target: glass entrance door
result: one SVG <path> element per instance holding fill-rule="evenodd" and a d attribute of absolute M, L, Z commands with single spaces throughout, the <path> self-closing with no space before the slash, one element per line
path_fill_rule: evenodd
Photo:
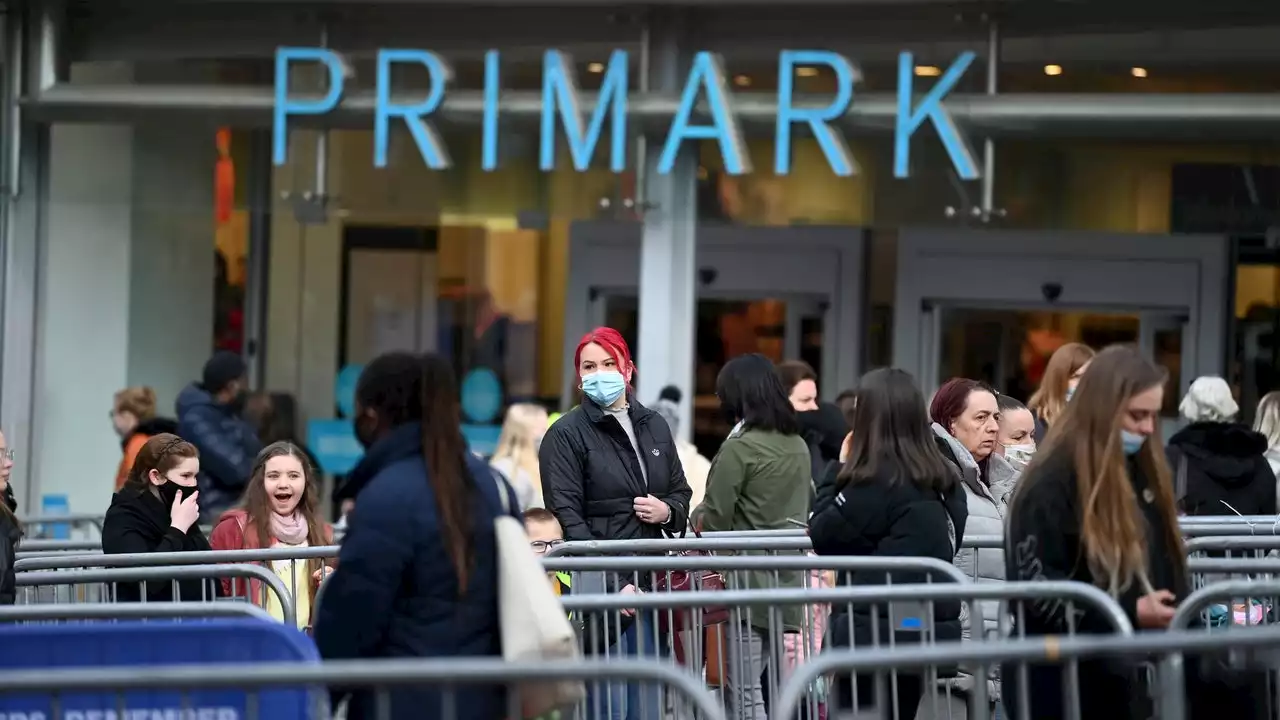
<path fill-rule="evenodd" d="M 721 416 L 714 388 L 718 374 L 728 359 L 747 353 L 760 353 L 775 362 L 798 358 L 810 364 L 819 377 L 823 376 L 823 347 L 827 301 L 821 297 L 792 296 L 775 298 L 701 297 L 697 302 L 695 336 L 694 387 L 681 389 L 692 395 L 693 421 L 693 442 L 706 457 L 712 458 L 732 426 Z M 635 294 L 616 293 L 600 295 L 592 312 L 597 323 L 617 329 L 627 341 L 634 356 L 638 356 L 638 300 Z M 652 402 L 654 398 L 640 398 L 641 402 Z"/>
<path fill-rule="evenodd" d="M 1164 407 L 1166 436 L 1177 426 L 1177 409 L 1184 385 L 1195 377 L 1186 316 L 1168 312 L 1067 310 L 1027 308 L 988 308 L 939 305 L 926 312 L 922 341 L 934 361 L 922 380 L 930 392 L 950 377 L 966 377 L 986 381 L 1002 392 L 1025 402 L 1040 384 L 1050 355 L 1065 343 L 1080 342 L 1097 349 L 1113 344 L 1131 344 L 1168 371 Z"/>

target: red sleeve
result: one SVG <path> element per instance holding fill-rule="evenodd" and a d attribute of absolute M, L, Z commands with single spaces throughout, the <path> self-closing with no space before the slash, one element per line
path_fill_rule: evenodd
<path fill-rule="evenodd" d="M 235 517 L 228 517 L 217 523 L 210 536 L 210 546 L 214 551 L 243 549 L 244 545 L 244 533 Z M 234 578 L 223 578 L 221 582 L 224 595 L 228 597 L 237 597 Z"/>

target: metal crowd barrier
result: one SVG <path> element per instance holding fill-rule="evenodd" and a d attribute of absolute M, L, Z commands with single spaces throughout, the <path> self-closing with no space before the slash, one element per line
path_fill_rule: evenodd
<path fill-rule="evenodd" d="M 1099 588 L 1074 582 L 968 583 L 953 565 L 927 558 L 719 556 L 642 557 L 600 557 L 548 558 L 548 570 L 580 574 L 590 571 L 637 575 L 641 572 L 666 574 L 713 568 L 724 574 L 730 589 L 717 591 L 570 594 L 562 599 L 565 607 L 577 621 L 589 656 L 609 659 L 630 654 L 658 657 L 673 655 L 691 671 L 702 674 L 709 687 L 725 689 L 729 705 L 742 714 L 761 701 L 744 698 L 743 693 L 775 698 L 790 672 L 819 653 L 821 641 L 833 638 L 819 626 L 827 614 L 861 612 L 868 617 L 874 645 L 914 642 L 937 643 L 936 604 L 946 602 L 967 605 L 973 626 L 983 627 L 982 602 L 992 602 L 1006 615 L 1008 605 L 1055 600 L 1065 603 L 1067 618 L 1077 618 L 1076 608 L 1086 606 L 1103 614 L 1118 634 L 1130 635 L 1134 631 L 1124 611 Z M 819 569 L 928 573 L 942 582 L 919 584 L 757 589 L 732 589 L 734 573 Z M 629 624 L 635 625 L 631 641 L 644 649 L 638 653 L 620 646 Z M 848 636 L 834 640 L 841 645 L 866 647 L 866 639 L 855 640 L 851 623 Z M 986 683 L 974 686 L 975 701 L 986 702 Z M 881 637 L 881 620 L 900 631 Z M 816 688 L 810 713 L 817 710 Z"/>
<path fill-rule="evenodd" d="M 219 598 L 220 584 L 210 589 L 209 583 L 201 583 L 202 595 L 197 598 L 181 597 L 178 583 L 185 580 L 207 580 L 240 579 L 259 582 L 264 596 L 256 604 L 266 606 L 268 591 L 276 596 L 285 624 L 296 624 L 296 608 L 293 596 L 283 582 L 274 572 L 256 565 L 223 564 L 176 566 L 116 568 L 51 571 L 34 571 L 17 573 L 18 603 L 26 605 L 56 603 L 115 603 L 120 584 L 139 583 L 144 604 L 149 583 L 170 583 L 172 596 L 183 602 L 212 602 L 220 600 L 235 601 L 235 597 Z M 252 601 L 251 597 L 237 599 Z"/>
<path fill-rule="evenodd" d="M 112 717 L 122 708 L 121 717 L 135 717 L 129 711 L 153 711 L 145 717 L 232 717 L 245 720 L 281 720 L 262 716 L 257 699 L 265 691 L 282 688 L 321 688 L 333 691 L 368 691 L 374 696 L 373 717 L 391 717 L 391 694 L 400 689 L 430 689 L 441 694 L 441 708 L 419 708 L 421 715 L 447 720 L 459 717 L 458 689 L 506 687 L 506 717 L 520 717 L 521 687 L 555 681 L 587 682 L 588 692 L 601 683 L 640 683 L 657 688 L 668 702 L 672 717 L 702 720 L 725 720 L 725 715 L 696 679 L 669 665 L 644 661 L 516 663 L 493 659 L 451 658 L 337 661 L 308 665 L 295 663 L 207 664 L 172 666 L 0 671 L 0 704 L 8 695 L 49 697 L 56 708 L 88 693 L 108 699 L 93 717 Z M 217 689 L 246 692 L 241 708 L 202 708 L 193 700 L 199 692 Z M 138 707 L 139 698 L 161 693 L 177 699 L 165 708 Z M 313 718 L 330 718 L 326 693 L 315 692 Z M 601 717 L 579 708 L 582 718 Z"/>
<path fill-rule="evenodd" d="M 27 536 L 35 538 L 45 538 L 51 533 L 56 533 L 58 529 L 65 528 L 68 536 L 79 534 L 92 538 L 101 538 L 105 515 L 99 514 L 57 514 L 55 515 L 45 515 L 23 516 L 19 518 L 23 525 Z"/>
<path fill-rule="evenodd" d="M 214 618 L 230 617 L 241 618 L 247 617 L 264 620 L 273 620 L 264 609 L 248 603 L 233 603 L 152 602 L 132 604 L 83 603 L 0 606 L 0 623 L 11 622 L 35 622 L 58 621 Z"/>
<path fill-rule="evenodd" d="M 17 547 L 18 553 L 39 552 L 95 551 L 101 551 L 102 546 L 100 540 L 74 540 L 28 539 L 24 538 Z"/>
<path fill-rule="evenodd" d="M 1186 542 L 1188 555 L 1193 555 L 1199 553 L 1220 553 L 1228 557 L 1239 555 L 1260 556 L 1275 550 L 1280 550 L 1280 536 L 1237 534 L 1221 536 L 1204 536 L 1192 538 Z"/>
<path fill-rule="evenodd" d="M 862 649 L 825 654 L 800 667 L 784 688 L 773 720 L 793 720 L 812 682 L 825 676 L 837 674 L 881 675 L 906 672 L 917 674 L 936 667 L 959 663 L 977 667 L 993 667 L 1003 663 L 1071 663 L 1089 659 L 1110 658 L 1130 658 L 1136 663 L 1150 656 L 1180 656 L 1184 653 L 1206 653 L 1234 649 L 1248 651 L 1280 649 L 1280 626 L 1251 631 L 1216 634 L 1176 631 L 1117 637 L 1113 635 L 1025 638 L 983 643 L 945 643 L 907 647 Z M 1185 720 L 1184 677 L 1164 665 L 1158 677 L 1158 716 L 1162 720 Z M 1065 717 L 1079 718 L 1079 693 L 1089 691 L 1076 683 L 1067 687 L 1068 698 L 1075 700 Z M 1028 692 L 1021 692 L 1018 717 L 1030 717 Z"/>

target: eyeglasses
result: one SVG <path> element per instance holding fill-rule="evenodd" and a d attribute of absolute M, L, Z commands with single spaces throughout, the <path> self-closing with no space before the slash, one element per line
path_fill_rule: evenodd
<path fill-rule="evenodd" d="M 7 460 L 11 462 L 15 461 L 16 457 L 16 451 L 9 449 L 0 450 L 0 459 Z"/>
<path fill-rule="evenodd" d="M 545 553 L 550 549 L 564 544 L 565 540 L 553 540 L 551 541 L 533 541 L 530 543 L 533 550 L 538 553 Z"/>

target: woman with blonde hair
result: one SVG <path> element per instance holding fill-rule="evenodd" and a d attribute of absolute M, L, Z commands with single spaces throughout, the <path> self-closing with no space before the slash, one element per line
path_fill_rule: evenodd
<path fill-rule="evenodd" d="M 115 490 L 119 491 L 125 484 L 139 451 L 150 438 L 162 434 L 177 434 L 177 421 L 156 416 L 156 395 L 152 387 L 134 386 L 119 391 L 114 395 L 111 416 L 113 427 L 122 440 L 122 458 L 117 470 Z"/>
<path fill-rule="evenodd" d="M 1191 590 L 1170 472 L 1158 433 L 1167 373 L 1128 347 L 1112 346 L 1097 355 L 1069 405 L 1055 420 L 1059 427 L 1040 448 L 1019 481 L 1008 510 L 1005 548 L 1006 578 L 1019 581 L 1074 581 L 1094 585 L 1116 600 L 1136 630 L 1166 630 L 1179 604 Z M 1079 686 L 1090 689 L 1079 697 L 1080 717 L 1145 718 L 1151 714 L 1140 699 L 1148 698 L 1139 664 L 1110 659 L 1079 662 Z M 1004 705 L 1013 717 L 1047 720 L 1064 716 L 1064 685 L 1061 665 L 1030 665 L 1024 685 L 1018 664 L 1002 667 Z M 1109 634 L 1116 631 L 1103 612 L 1063 602 L 1034 602 L 1012 609 L 1017 630 L 1028 636 L 1079 633 Z M 1230 693 L 1213 692 L 1196 670 L 1189 670 L 1191 718 L 1202 717 L 1202 709 L 1216 706 L 1224 710 L 1220 717 L 1252 717 L 1253 698 L 1244 693 L 1244 708 L 1234 713 Z M 1200 666 L 1189 660 L 1188 669 Z"/>
<path fill-rule="evenodd" d="M 1261 400 L 1257 408 L 1255 423 L 1255 430 L 1265 437 L 1267 448 L 1264 454 L 1273 473 L 1280 481 L 1280 391 L 1274 391 L 1265 395 Z"/>
<path fill-rule="evenodd" d="M 213 550 L 322 547 L 332 544 L 332 531 L 322 516 L 314 469 L 301 449 L 287 441 L 279 441 L 265 447 L 258 455 L 240 506 L 223 514 L 211 534 L 210 540 Z M 312 606 L 320 583 L 329 570 L 321 558 L 305 560 L 274 560 L 268 564 L 290 590 L 296 605 L 298 628 L 305 629 L 311 626 Z M 223 579 L 223 590 L 228 596 L 245 597 L 264 606 L 278 619 L 283 620 L 283 611 L 274 593 L 264 593 L 260 582 Z"/>
<path fill-rule="evenodd" d="M 1067 343 L 1057 349 L 1049 359 L 1040 386 L 1027 403 L 1036 420 L 1034 439 L 1036 443 L 1042 442 L 1047 431 L 1060 415 L 1073 395 L 1080 380 L 1095 356 L 1095 352 L 1088 346 L 1080 343 Z"/>
<path fill-rule="evenodd" d="M 522 511 L 532 508 L 544 508 L 540 476 L 538 452 L 549 424 L 547 411 L 541 406 L 529 403 L 519 403 L 511 406 L 507 412 L 494 454 L 490 460 L 490 466 L 504 477 L 516 492 Z"/>

